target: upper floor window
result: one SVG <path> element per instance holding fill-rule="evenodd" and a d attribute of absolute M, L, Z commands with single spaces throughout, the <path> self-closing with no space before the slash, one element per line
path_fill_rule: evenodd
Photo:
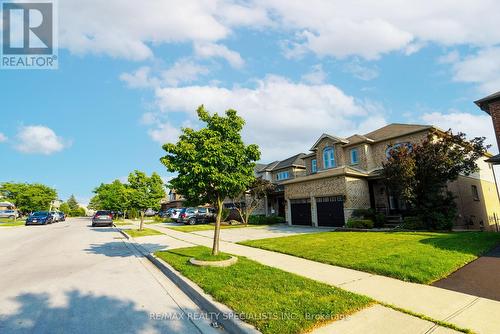
<path fill-rule="evenodd" d="M 478 189 L 476 185 L 472 185 L 471 187 L 473 200 L 478 201 L 479 201 L 479 196 Z"/>
<path fill-rule="evenodd" d="M 333 147 L 328 147 L 323 150 L 323 164 L 325 169 L 331 168 L 335 167 L 335 162 L 334 151 Z"/>
<path fill-rule="evenodd" d="M 351 149 L 350 153 L 351 159 L 351 164 L 358 164 L 359 162 L 358 149 L 356 148 L 352 149 Z"/>
<path fill-rule="evenodd" d="M 285 172 L 279 172 L 277 175 L 277 180 L 284 180 L 289 178 L 289 172 L 287 171 L 283 171 Z"/>
<path fill-rule="evenodd" d="M 314 158 L 311 162 L 311 169 L 312 173 L 316 173 L 317 171 L 317 160 L 315 159 Z"/>

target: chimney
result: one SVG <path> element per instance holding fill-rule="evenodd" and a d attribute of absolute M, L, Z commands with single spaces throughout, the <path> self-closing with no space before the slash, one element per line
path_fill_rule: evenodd
<path fill-rule="evenodd" d="M 495 93 L 474 102 L 476 105 L 491 116 L 496 136 L 497 144 L 500 149 L 500 91 Z"/>

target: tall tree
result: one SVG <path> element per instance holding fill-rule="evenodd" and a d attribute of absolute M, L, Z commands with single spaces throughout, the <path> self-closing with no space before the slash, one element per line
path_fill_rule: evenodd
<path fill-rule="evenodd" d="M 427 228 L 434 229 L 440 229 L 451 228 L 456 211 L 456 205 L 452 194 L 445 189 L 449 182 L 454 181 L 461 175 L 469 175 L 479 170 L 476 161 L 485 155 L 487 148 L 484 144 L 485 137 L 477 137 L 470 140 L 466 140 L 466 135 L 462 133 L 454 134 L 449 129 L 446 133 L 432 131 L 421 144 L 415 145 L 412 149 L 402 146 L 391 151 L 388 161 L 383 164 L 383 172 L 388 188 L 394 195 L 402 197 L 425 223 Z"/>
<path fill-rule="evenodd" d="M 8 182 L 0 184 L 0 194 L 8 200 L 14 203 L 21 212 L 27 212 L 47 210 L 49 209 L 52 202 L 57 199 L 57 194 L 56 190 L 43 184 L 13 183 Z"/>
<path fill-rule="evenodd" d="M 126 211 L 130 208 L 131 200 L 131 191 L 132 191 L 128 185 L 123 183 L 118 180 L 114 180 L 111 184 L 102 184 L 94 190 L 95 195 L 90 201 L 89 205 L 92 209 L 99 210 L 99 209 L 106 210 L 118 211 L 126 213 Z"/>
<path fill-rule="evenodd" d="M 153 173 L 150 178 L 143 172 L 137 170 L 130 174 L 128 178 L 129 186 L 131 190 L 130 197 L 131 206 L 140 212 L 141 220 L 139 230 L 143 230 L 145 210 L 149 209 L 158 210 L 161 204 L 160 202 L 166 195 L 163 182 L 160 176 L 156 173 Z"/>
<path fill-rule="evenodd" d="M 66 203 L 67 203 L 70 210 L 71 211 L 75 211 L 79 209 L 80 207 L 78 203 L 78 202 L 73 194 L 72 194 L 69 199 L 68 199 Z"/>
<path fill-rule="evenodd" d="M 260 153 L 257 145 L 245 145 L 241 137 L 241 131 L 245 123 L 235 110 L 227 110 L 224 116 L 210 115 L 202 105 L 198 108 L 197 113 L 200 120 L 205 123 L 205 127 L 199 130 L 184 128 L 178 142 L 165 144 L 163 148 L 167 154 L 160 159 L 170 172 L 176 172 L 177 176 L 170 181 L 170 186 L 183 195 L 188 202 L 195 205 L 209 203 L 213 204 L 217 210 L 217 215 L 215 227 L 212 254 L 219 254 L 220 225 L 224 198 L 233 198 L 248 188 L 254 180 L 254 171 L 255 161 L 260 158 Z"/>
<path fill-rule="evenodd" d="M 275 187 L 270 181 L 263 179 L 260 177 L 254 180 L 248 189 L 247 189 L 234 198 L 232 199 L 233 203 L 241 218 L 243 223 L 246 225 L 248 224 L 249 218 L 256 209 L 261 206 L 263 201 L 269 193 L 273 191 Z"/>

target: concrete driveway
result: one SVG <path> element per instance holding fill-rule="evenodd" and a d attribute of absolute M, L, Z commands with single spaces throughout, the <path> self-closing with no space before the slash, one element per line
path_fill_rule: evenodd
<path fill-rule="evenodd" d="M 315 233 L 329 231 L 334 229 L 329 229 L 308 227 L 290 226 L 282 224 L 276 224 L 278 225 L 262 226 L 258 226 L 238 228 L 221 229 L 221 240 L 231 242 L 238 242 L 246 240 L 252 240 L 287 236 L 310 233 Z M 213 238 L 213 230 L 207 231 L 190 232 L 198 235 Z"/>
<path fill-rule="evenodd" d="M 72 219 L 51 225 L 0 229 L 0 333 L 83 333 L 217 333 L 206 320 L 197 320 L 202 313 L 190 299 L 146 260 L 141 257 L 132 245 L 124 242 L 121 235 L 113 228 L 92 228 L 88 219 Z"/>

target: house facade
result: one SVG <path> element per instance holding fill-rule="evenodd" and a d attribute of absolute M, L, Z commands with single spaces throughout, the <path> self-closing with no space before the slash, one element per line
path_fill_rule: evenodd
<path fill-rule="evenodd" d="M 285 213 L 288 223 L 294 225 L 327 226 L 344 226 L 354 210 L 371 208 L 387 215 L 399 215 L 406 209 L 404 201 L 390 194 L 386 188 L 381 177 L 382 163 L 387 160 L 390 150 L 404 145 L 410 148 L 426 139 L 430 131 L 442 131 L 432 126 L 407 124 L 391 124 L 364 135 L 355 135 L 345 138 L 324 134 L 312 146 L 309 154 L 302 155 L 305 167 L 304 175 L 280 181 L 284 187 Z M 500 206 L 494 174 L 491 164 L 485 158 L 478 160 L 479 172 L 469 176 L 460 176 L 458 180 L 449 184 L 448 189 L 456 195 L 459 214 L 455 223 L 455 228 L 467 228 L 497 230 L 500 219 Z"/>
<path fill-rule="evenodd" d="M 479 108 L 487 113 L 491 116 L 495 133 L 496 135 L 497 145 L 500 149 L 500 91 L 499 91 L 474 102 Z M 492 162 L 494 164 L 500 164 L 500 154 L 499 154 L 489 159 L 489 162 Z"/>

